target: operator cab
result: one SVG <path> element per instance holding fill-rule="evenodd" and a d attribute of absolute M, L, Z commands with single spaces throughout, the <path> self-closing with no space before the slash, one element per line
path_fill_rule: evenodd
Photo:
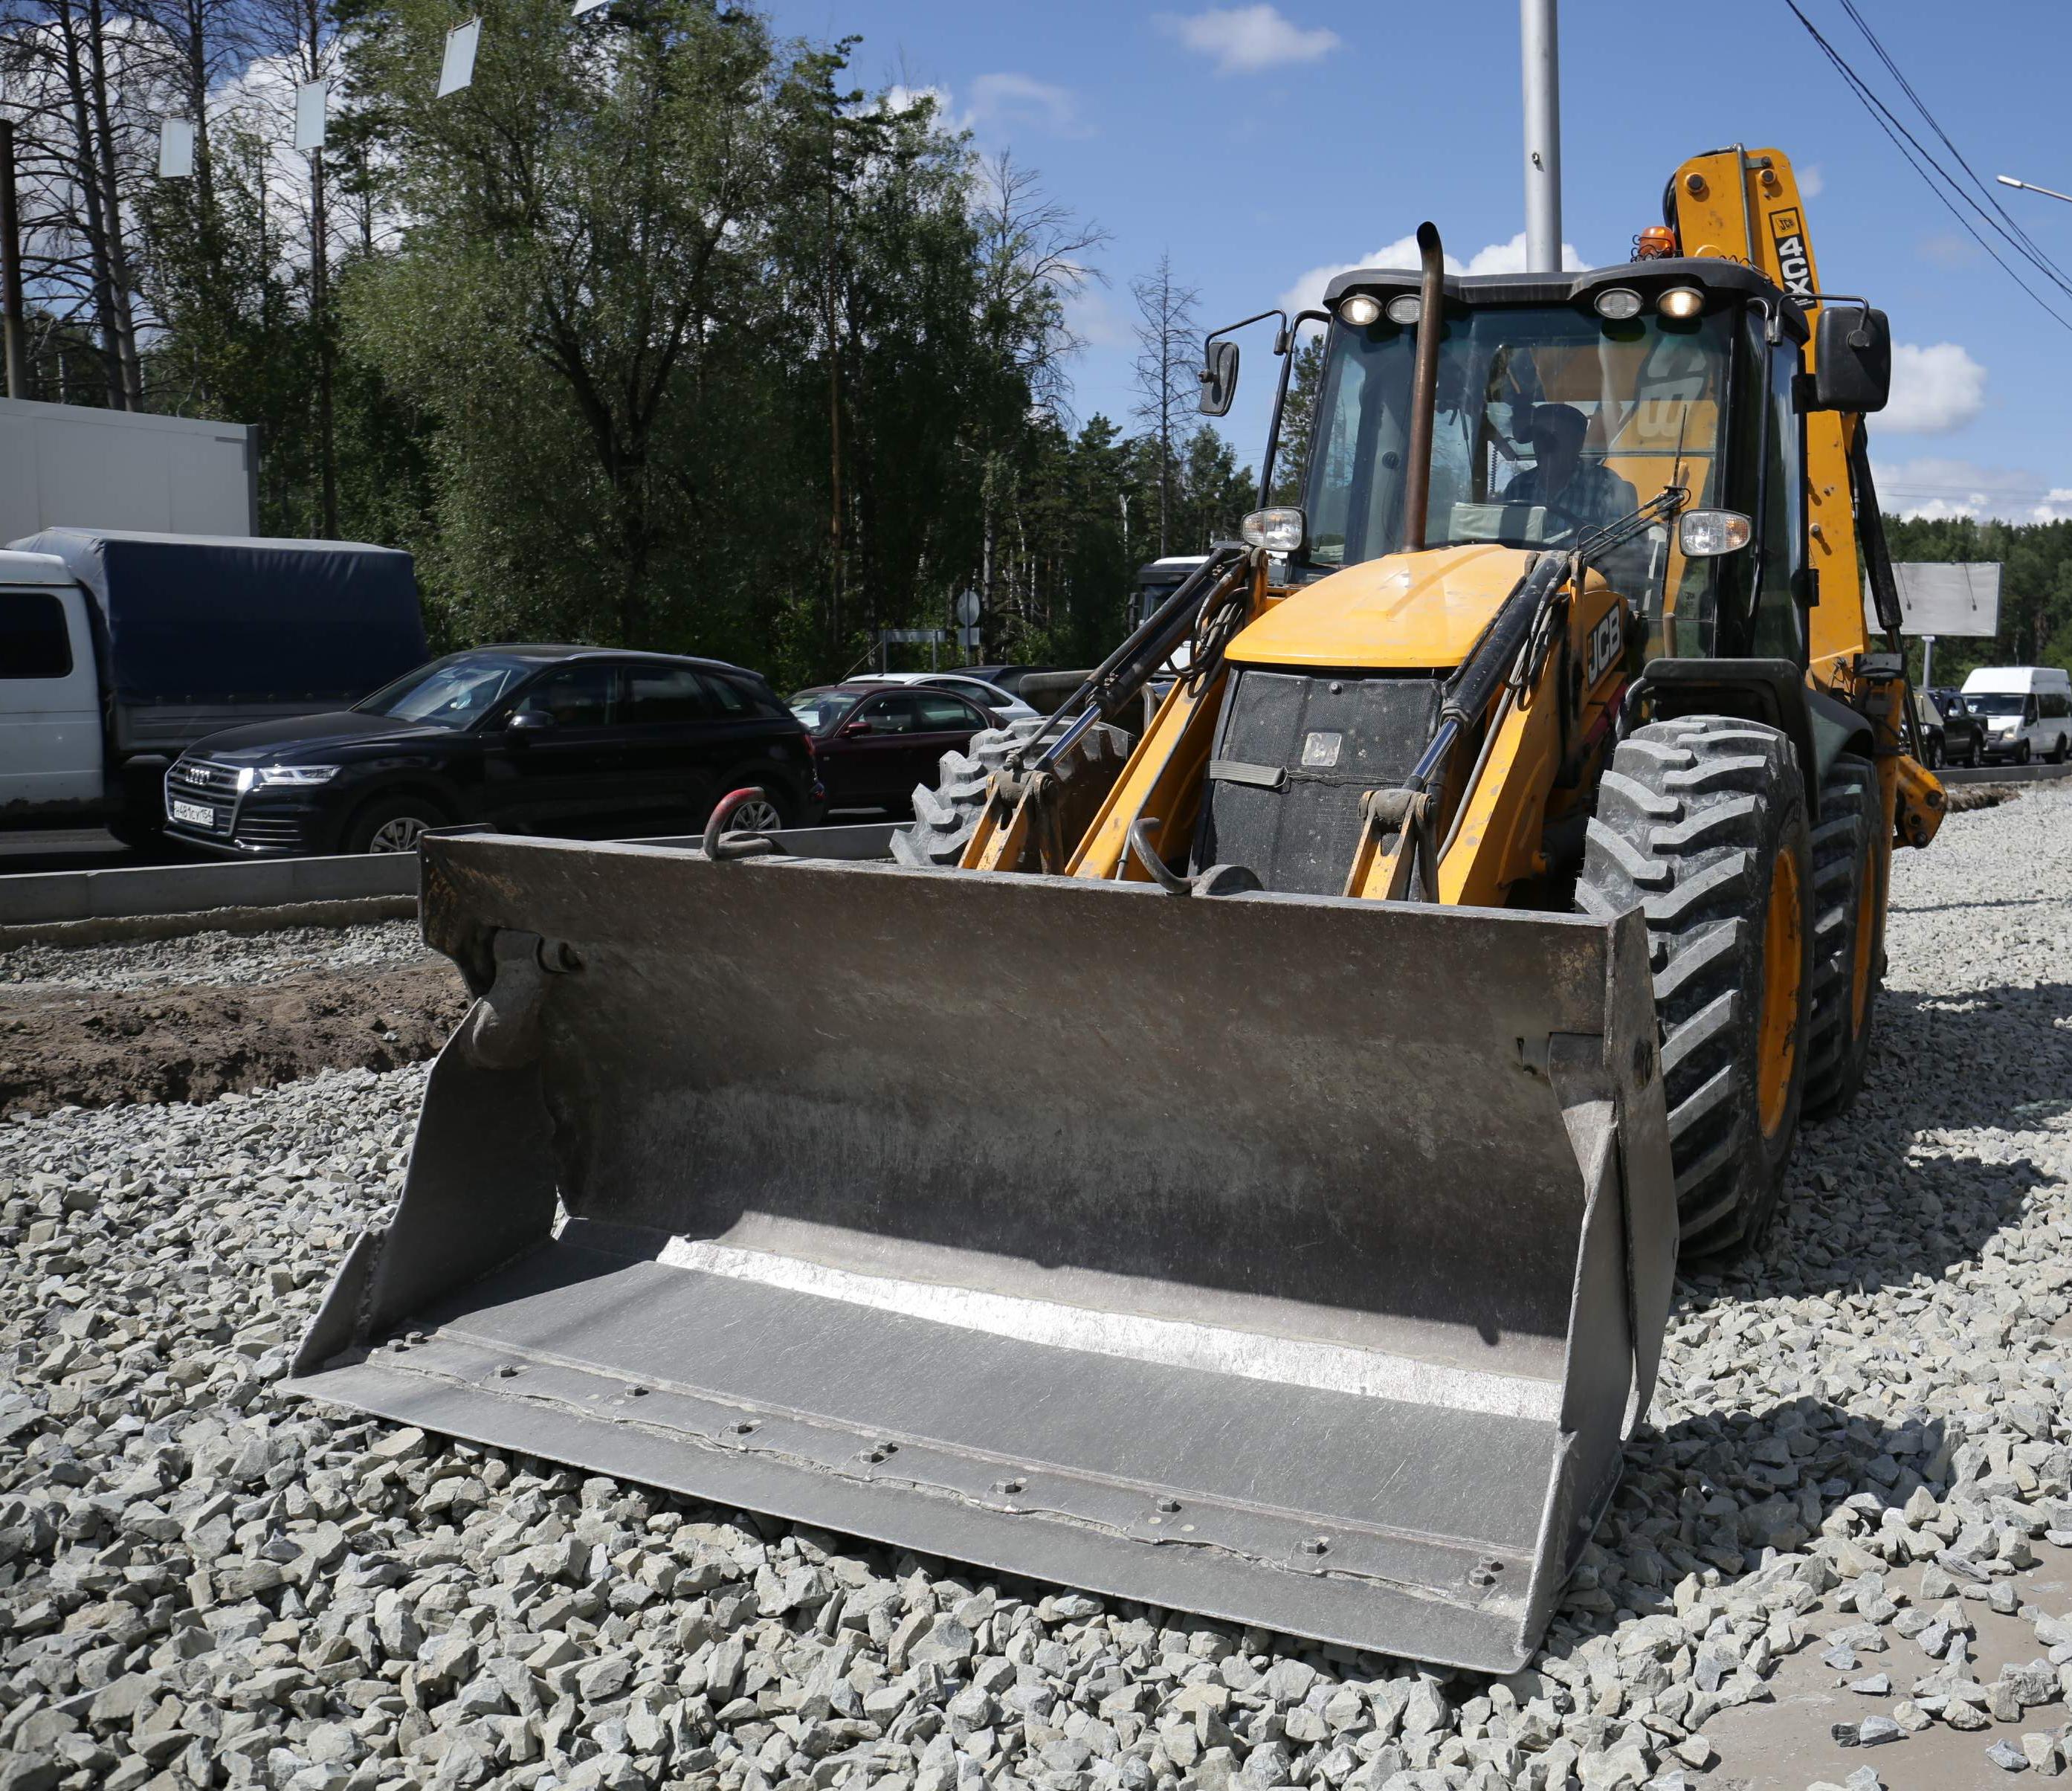
<path fill-rule="evenodd" d="M 1811 598 L 1803 490 L 1803 428 L 1794 390 L 1809 331 L 1802 310 L 1759 273 L 1719 258 L 1657 258 L 1576 275 L 1448 277 L 1437 374 L 1425 545 L 1583 548 L 1646 622 L 1650 655 L 1807 659 L 1803 602 Z M 1305 491 L 1305 540 L 1289 566 L 1296 583 L 1403 550 L 1420 295 L 1416 272 L 1359 270 L 1334 279 L 1325 299 L 1331 318 Z M 1657 519 L 1616 544 L 1592 541 L 1674 486 L 1684 491 L 1682 511 L 1734 511 L 1752 525 L 1748 552 L 1687 552 L 1675 520 Z"/>

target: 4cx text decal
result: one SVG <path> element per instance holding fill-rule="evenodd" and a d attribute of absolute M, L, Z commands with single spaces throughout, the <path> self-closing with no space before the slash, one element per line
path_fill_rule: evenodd
<path fill-rule="evenodd" d="M 1801 215 L 1795 208 L 1779 210 L 1771 216 L 1770 224 L 1781 281 L 1786 293 L 1801 305 L 1810 305 L 1815 300 L 1810 257 L 1806 244 Z"/>

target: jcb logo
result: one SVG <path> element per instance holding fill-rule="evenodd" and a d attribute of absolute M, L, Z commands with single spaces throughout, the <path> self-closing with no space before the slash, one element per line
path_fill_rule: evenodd
<path fill-rule="evenodd" d="M 1585 688 L 1593 688 L 1621 651 L 1624 645 L 1623 605 L 1616 602 L 1592 629 L 1588 643 Z"/>
<path fill-rule="evenodd" d="M 1795 210 L 1784 210 L 1772 216 L 1771 226 L 1781 281 L 1786 292 L 1797 302 L 1811 304 L 1815 299 L 1811 269 L 1800 216 Z"/>

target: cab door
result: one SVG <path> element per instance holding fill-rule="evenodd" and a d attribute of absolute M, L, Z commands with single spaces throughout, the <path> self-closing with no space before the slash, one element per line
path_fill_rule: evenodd
<path fill-rule="evenodd" d="M 23 811 L 94 803 L 104 795 L 103 735 L 96 668 L 84 594 L 76 587 L 15 587 L 0 591 L 0 805 L 24 804 Z"/>

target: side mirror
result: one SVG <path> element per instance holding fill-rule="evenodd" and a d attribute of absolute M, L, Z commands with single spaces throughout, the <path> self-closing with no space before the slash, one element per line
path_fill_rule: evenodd
<path fill-rule="evenodd" d="M 506 724 L 507 730 L 514 734 L 523 735 L 550 729 L 556 725 L 552 714 L 540 710 L 522 709 L 513 713 Z"/>
<path fill-rule="evenodd" d="M 1198 376 L 1202 388 L 1198 409 L 1201 414 L 1215 417 L 1226 416 L 1233 402 L 1240 364 L 1240 345 L 1227 340 L 1210 343 L 1206 348 L 1204 365 Z"/>
<path fill-rule="evenodd" d="M 857 717 L 845 723 L 838 731 L 840 737 L 848 737 L 869 734 L 874 731 L 874 724 L 867 717 Z"/>
<path fill-rule="evenodd" d="M 1881 410 L 1889 401 L 1893 346 L 1886 314 L 1867 306 L 1824 306 L 1817 324 L 1812 409 L 1867 414 Z"/>
<path fill-rule="evenodd" d="M 1747 547 L 1752 537 L 1752 524 L 1747 516 L 1726 510 L 1696 510 L 1684 512 L 1679 518 L 1679 545 L 1686 558 L 1718 557 Z"/>

